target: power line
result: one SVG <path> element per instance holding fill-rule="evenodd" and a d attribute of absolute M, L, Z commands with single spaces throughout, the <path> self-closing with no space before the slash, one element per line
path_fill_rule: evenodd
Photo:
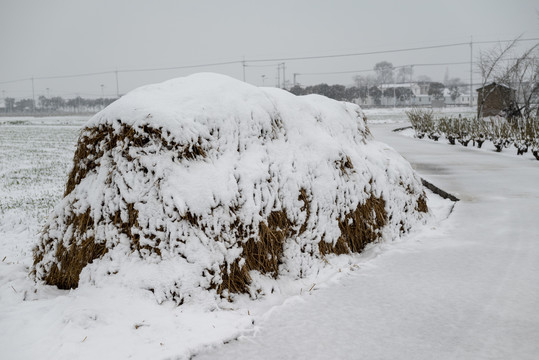
<path fill-rule="evenodd" d="M 396 69 L 400 68 L 413 67 L 439 66 L 454 65 L 458 65 L 469 64 L 469 62 L 448 62 L 446 63 L 434 63 L 414 64 L 402 65 L 393 67 Z M 374 72 L 374 69 L 370 68 L 372 69 L 352 70 L 346 71 L 326 72 L 304 73 L 295 73 L 298 75 L 321 75 L 344 74 L 351 73 L 370 72 Z"/>
<path fill-rule="evenodd" d="M 404 65 L 394 66 L 394 70 L 395 69 L 410 67 L 421 67 L 436 66 L 459 65 L 467 65 L 471 62 L 467 61 L 465 62 L 456 62 L 434 63 L 430 63 L 410 64 Z M 297 75 L 322 75 L 345 74 L 354 73 L 369 72 L 373 72 L 375 71 L 372 67 L 371 69 L 353 70 L 340 71 L 328 72 L 322 72 L 300 73 L 294 73 Z M 518 60 L 518 58 L 510 58 L 504 60 Z"/>
<path fill-rule="evenodd" d="M 141 72 L 158 71 L 174 70 L 183 69 L 195 68 L 226 65 L 237 64 L 241 64 L 244 60 L 236 60 L 234 61 L 209 63 L 193 65 L 179 66 L 172 67 L 154 68 L 131 69 L 125 70 L 117 70 L 118 73 Z"/>
<path fill-rule="evenodd" d="M 258 62 L 281 61 L 309 60 L 316 59 L 346 57 L 359 56 L 379 54 L 390 53 L 403 52 L 421 50 L 439 48 L 452 47 L 465 45 L 469 45 L 469 43 L 455 43 L 451 44 L 439 45 L 420 47 L 388 50 L 366 52 L 329 55 L 308 56 L 302 57 L 273 58 L 267 59 L 260 59 L 246 60 L 249 62 Z"/>
<path fill-rule="evenodd" d="M 230 62 L 207 63 L 203 64 L 180 66 L 171 67 L 151 68 L 129 69 L 118 70 L 76 74 L 64 75 L 45 76 L 29 78 L 25 78 L 7 81 L 0 82 L 0 84 L 14 83 L 35 80 L 57 79 L 66 78 L 72 78 L 93 76 L 102 75 L 121 73 L 144 72 L 160 71 L 173 70 L 205 67 L 225 65 L 236 64 L 243 62 L 241 61 L 228 61 Z"/>
<path fill-rule="evenodd" d="M 324 75 L 343 74 L 355 73 L 368 72 L 373 72 L 375 71 L 371 68 L 371 69 L 356 70 L 344 71 L 326 72 L 322 72 L 302 73 L 294 73 L 297 75 L 303 75 L 301 76 L 308 75 L 306 76 L 315 75 Z"/>
<path fill-rule="evenodd" d="M 53 79 L 70 78 L 81 77 L 85 77 L 101 75 L 110 74 L 114 73 L 114 71 L 104 71 L 100 72 L 86 73 L 71 75 L 63 75 L 49 76 L 35 77 L 32 79 L 38 80 Z"/>
<path fill-rule="evenodd" d="M 122 73 L 145 72 L 175 70 L 216 66 L 220 66 L 238 64 L 242 64 L 246 67 L 271 66 L 275 65 L 249 65 L 248 63 L 307 60 L 336 58 L 362 56 L 371 55 L 393 53 L 414 51 L 443 48 L 462 46 L 469 46 L 470 42 L 461 42 L 459 43 L 453 43 L 428 46 L 405 48 L 376 51 L 327 55 L 292 57 L 257 59 L 236 60 L 224 62 L 219 62 L 170 67 L 127 69 L 122 69 L 106 71 L 85 73 L 66 75 L 59 75 L 24 78 L 6 81 L 1 81 L 0 84 L 5 84 L 36 80 L 59 79 L 83 77 Z M 474 44 L 479 44 L 498 43 L 512 41 L 518 42 L 529 41 L 539 41 L 539 38 L 525 38 L 527 39 L 480 41 L 475 41 Z M 357 71 L 325 73 L 328 74 L 363 72 L 367 70 L 361 70 Z"/>
<path fill-rule="evenodd" d="M 519 39 L 503 40 L 499 40 L 481 41 L 473 41 L 474 44 L 481 44 L 498 43 L 516 41 L 514 42 L 533 41 L 539 41 L 539 38 L 528 38 L 524 39 Z"/>
<path fill-rule="evenodd" d="M 258 68 L 271 67 L 275 67 L 279 65 L 279 63 L 272 63 L 274 64 L 258 65 L 252 65 L 246 64 L 245 67 L 254 67 Z"/>
<path fill-rule="evenodd" d="M 30 78 L 23 78 L 25 79 L 20 79 L 5 81 L 0 82 L 0 84 L 5 84 L 21 82 L 25 81 L 29 81 L 32 79 Z"/>
<path fill-rule="evenodd" d="M 340 54 L 297 57 L 276 58 L 262 59 L 257 59 L 245 60 L 248 62 L 259 62 L 282 61 L 307 60 L 329 58 L 348 57 L 392 53 L 414 51 L 431 49 L 453 47 L 467 45 L 467 46 L 471 43 L 467 42 L 463 42 L 459 43 L 455 43 L 418 47 L 406 48 L 386 50 L 355 53 Z M 526 41 L 539 41 L 539 38 L 526 38 L 528 39 L 506 40 L 490 41 L 474 42 L 475 44 L 490 43 L 495 43 L 513 41 L 519 42 Z"/>

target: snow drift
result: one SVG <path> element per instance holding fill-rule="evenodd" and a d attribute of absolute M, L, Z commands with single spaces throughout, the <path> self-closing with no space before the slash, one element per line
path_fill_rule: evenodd
<path fill-rule="evenodd" d="M 98 286 L 108 281 L 151 290 L 159 302 L 170 299 L 179 304 L 197 297 L 229 296 L 234 293 L 249 293 L 252 297 L 264 292 L 263 280 L 269 277 L 285 276 L 297 278 L 309 275 L 326 255 L 359 252 L 370 242 L 397 237 L 426 216 L 427 209 L 422 185 L 409 164 L 392 149 L 372 138 L 358 106 L 315 95 L 297 97 L 280 89 L 255 87 L 222 75 L 197 74 L 134 90 L 91 118 L 82 130 L 63 199 L 48 220 L 34 254 L 33 275 L 40 281 L 66 289 L 86 284 Z"/>

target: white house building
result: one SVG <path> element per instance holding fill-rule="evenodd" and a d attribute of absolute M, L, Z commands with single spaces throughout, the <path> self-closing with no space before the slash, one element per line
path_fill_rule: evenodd
<path fill-rule="evenodd" d="M 356 100 L 356 103 L 361 106 L 430 106 L 434 107 L 455 106 L 463 106 L 470 105 L 470 95 L 467 89 L 460 89 L 463 93 L 458 95 L 454 100 L 451 96 L 451 91 L 446 88 L 443 93 L 443 98 L 435 99 L 435 97 L 428 94 L 429 88 L 429 83 L 413 83 L 385 84 L 380 85 L 379 89 L 388 96 L 382 95 L 378 102 L 373 96 L 368 96 L 364 99 L 360 98 Z M 397 88 L 410 89 L 410 97 L 399 97 Z M 478 102 L 475 96 L 472 100 L 472 106 Z M 387 89 L 394 89 L 393 94 L 387 94 Z"/>

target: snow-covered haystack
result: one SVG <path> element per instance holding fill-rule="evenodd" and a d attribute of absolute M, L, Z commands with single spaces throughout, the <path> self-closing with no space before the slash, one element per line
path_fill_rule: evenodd
<path fill-rule="evenodd" d="M 181 303 L 198 294 L 227 296 L 232 293 L 248 293 L 255 295 L 263 291 L 259 279 L 281 276 L 296 278 L 308 275 L 326 254 L 360 252 L 368 244 L 382 238 L 392 239 L 425 217 L 427 209 L 421 182 L 407 162 L 392 149 L 373 140 L 358 106 L 315 95 L 298 97 L 280 89 L 255 87 L 222 75 L 198 74 L 134 90 L 93 117 L 82 130 L 63 199 L 49 219 L 34 254 L 34 273 L 37 279 L 64 289 L 75 288 L 83 283 L 98 284 L 111 281 L 152 291 L 159 301 L 167 299 Z"/>

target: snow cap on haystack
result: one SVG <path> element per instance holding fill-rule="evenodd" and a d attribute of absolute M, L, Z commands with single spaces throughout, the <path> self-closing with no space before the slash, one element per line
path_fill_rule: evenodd
<path fill-rule="evenodd" d="M 33 272 L 37 279 L 64 289 L 110 281 L 151 290 L 159 301 L 169 299 L 179 303 L 203 293 L 210 296 L 225 296 L 235 293 L 261 293 L 261 285 L 256 279 L 283 276 L 298 278 L 310 273 L 314 265 L 327 255 L 360 252 L 367 244 L 383 238 L 394 238 L 422 219 L 427 210 L 421 182 L 407 162 L 392 149 L 372 138 L 358 106 L 315 95 L 297 96 L 276 88 L 259 88 L 218 74 L 198 74 L 136 89 L 91 118 L 82 131 L 63 199 L 50 217 L 35 251 Z"/>

